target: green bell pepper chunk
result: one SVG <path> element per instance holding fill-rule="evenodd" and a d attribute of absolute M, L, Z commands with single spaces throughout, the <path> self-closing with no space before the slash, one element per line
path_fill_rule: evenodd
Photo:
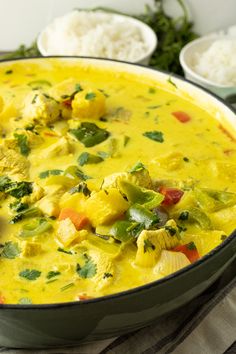
<path fill-rule="evenodd" d="M 36 218 L 31 222 L 27 224 L 24 225 L 19 235 L 21 237 L 26 238 L 36 236 L 41 234 L 51 229 L 52 227 L 51 223 L 49 223 L 46 219 L 42 218 Z"/>
<path fill-rule="evenodd" d="M 138 223 L 143 224 L 145 229 L 150 229 L 158 225 L 159 220 L 158 216 L 153 213 L 147 209 L 142 205 L 138 204 L 134 204 L 128 209 L 126 214 L 129 220 L 134 221 Z"/>
<path fill-rule="evenodd" d="M 123 221 L 118 221 L 114 223 L 110 230 L 109 234 L 115 238 L 116 239 L 122 242 L 126 242 L 134 238 L 131 232 L 130 232 L 133 225 L 134 225 L 134 223 L 130 221 L 125 221 L 125 220 Z M 138 224 L 136 223 L 135 223 L 136 226 Z"/>
<path fill-rule="evenodd" d="M 179 220 L 183 220 L 181 221 L 192 223 L 196 223 L 203 229 L 209 230 L 213 228 L 212 227 L 211 222 L 209 218 L 200 208 L 193 207 L 182 211 L 179 216 L 178 219 Z M 186 215 L 186 218 L 183 218 L 183 215 Z"/>
<path fill-rule="evenodd" d="M 121 189 L 122 193 L 124 193 L 131 204 L 136 203 L 141 205 L 145 208 L 150 210 L 155 208 L 160 205 L 164 198 L 165 197 L 161 194 L 152 190 L 146 189 L 133 184 L 126 181 L 120 181 L 119 185 Z"/>
<path fill-rule="evenodd" d="M 236 204 L 236 194 L 231 192 L 221 191 L 219 191 L 211 189 L 204 188 L 202 189 L 195 189 L 194 191 L 197 201 L 199 205 L 202 209 L 207 211 L 210 212 L 218 211 L 218 210 L 232 206 Z"/>

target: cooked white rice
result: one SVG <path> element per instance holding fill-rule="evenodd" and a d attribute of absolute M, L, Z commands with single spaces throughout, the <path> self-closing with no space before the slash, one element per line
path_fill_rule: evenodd
<path fill-rule="evenodd" d="M 195 64 L 193 66 L 193 70 L 200 75 L 205 78 L 217 84 L 232 86 L 236 86 L 236 38 L 229 38 L 225 37 L 215 41 L 205 52 L 201 53 L 196 53 L 194 60 L 195 60 Z"/>
<path fill-rule="evenodd" d="M 59 18 L 55 19 L 52 24 L 48 26 L 44 37 L 45 49 L 49 55 L 74 55 L 99 57 L 130 61 L 135 62 L 147 53 L 147 47 L 142 36 L 140 29 L 136 26 L 128 21 L 123 21 L 103 12 L 74 11 Z"/>

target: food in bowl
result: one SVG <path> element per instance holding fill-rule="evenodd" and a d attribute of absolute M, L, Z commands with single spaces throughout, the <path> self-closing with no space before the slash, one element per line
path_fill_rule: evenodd
<path fill-rule="evenodd" d="M 147 64 L 157 44 L 157 38 L 153 30 L 148 26 L 142 22 L 128 16 L 99 11 L 73 11 L 63 16 L 57 18 L 42 31 L 38 39 L 38 47 L 42 55 L 71 55 L 88 56 L 115 59 Z"/>
<path fill-rule="evenodd" d="M 236 153 L 234 136 L 218 122 L 214 114 L 203 110 L 180 92 L 173 79 L 169 78 L 164 85 L 147 77 L 95 66 L 88 63 L 64 61 L 55 59 L 3 63 L 0 69 L 1 85 L 0 89 L 1 105 L 0 185 L 1 197 L 1 282 L 1 302 L 9 304 L 51 303 L 90 299 L 127 290 L 162 278 L 191 264 L 220 244 L 235 228 L 236 198 L 236 188 L 233 176 L 236 172 Z"/>

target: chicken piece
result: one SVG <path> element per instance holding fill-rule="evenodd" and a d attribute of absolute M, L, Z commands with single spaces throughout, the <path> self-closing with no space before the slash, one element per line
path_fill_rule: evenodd
<path fill-rule="evenodd" d="M 155 265 L 163 249 L 171 249 L 176 246 L 179 242 L 178 237 L 178 232 L 176 224 L 174 220 L 170 220 L 166 223 L 165 227 L 158 230 L 143 230 L 139 236 L 137 242 L 137 246 L 138 248 L 135 260 L 135 264 L 145 267 L 150 267 Z"/>
<path fill-rule="evenodd" d="M 19 153 L 12 149 L 7 149 L 2 145 L 0 145 L 0 174 L 6 174 L 15 178 L 13 179 L 19 180 L 23 180 L 28 179 L 29 175 L 29 161 L 23 156 Z"/>
<path fill-rule="evenodd" d="M 129 207 L 129 203 L 125 200 L 117 189 L 113 188 L 110 188 L 106 190 L 101 190 L 98 192 L 93 192 L 86 202 L 85 207 L 85 212 L 94 227 L 95 227 L 101 224 L 105 224 L 121 216 Z"/>
<path fill-rule="evenodd" d="M 108 255 L 101 251 L 91 250 L 89 253 L 89 255 L 96 266 L 96 273 L 94 277 L 92 279 L 94 283 L 96 290 L 101 290 L 108 286 L 113 282 L 115 273 L 115 269 L 114 264 L 112 260 Z"/>
<path fill-rule="evenodd" d="M 31 91 L 26 98 L 23 110 L 22 112 L 24 120 L 30 122 L 42 122 L 48 124 L 55 122 L 59 118 L 60 114 L 60 105 L 55 99 L 50 96 L 39 91 Z"/>
<path fill-rule="evenodd" d="M 81 119 L 86 118 L 98 119 L 104 115 L 106 110 L 105 105 L 105 97 L 99 90 L 93 89 L 86 89 L 79 92 L 75 95 L 73 100 L 72 103 L 72 113 L 73 117 Z"/>
<path fill-rule="evenodd" d="M 41 253 L 42 253 L 42 247 L 40 243 L 35 242 L 23 241 L 21 245 L 22 247 L 22 256 L 25 257 L 32 257 L 37 255 Z"/>
<path fill-rule="evenodd" d="M 43 213 L 49 215 L 47 216 L 51 216 L 58 217 L 60 212 L 60 199 L 63 194 L 64 194 L 65 190 L 63 186 L 56 184 L 55 185 L 45 186 L 45 196 L 36 203 L 35 206 L 39 208 Z"/>
<path fill-rule="evenodd" d="M 130 173 L 131 172 L 124 172 L 111 174 L 104 178 L 104 182 L 103 183 L 102 188 L 105 189 L 109 187 L 118 188 L 119 190 L 119 183 L 122 181 L 126 181 L 145 188 L 150 189 L 152 188 L 152 182 L 149 173 L 147 169 L 143 169 L 143 170 L 138 171 Z"/>
<path fill-rule="evenodd" d="M 67 218 L 58 222 L 57 237 L 62 245 L 66 247 L 72 243 L 79 235 L 79 233 L 70 219 L 71 218 Z"/>
<path fill-rule="evenodd" d="M 21 200 L 23 203 L 32 204 L 36 202 L 41 199 L 44 195 L 45 194 L 44 190 L 40 185 L 35 182 L 33 182 L 33 190 L 31 194 L 23 197 Z"/>
<path fill-rule="evenodd" d="M 41 154 L 40 154 L 42 158 L 51 158 L 59 156 L 63 156 L 66 155 L 71 152 L 71 147 L 68 141 L 65 137 L 61 137 L 56 143 L 52 144 L 48 147 L 42 150 Z"/>

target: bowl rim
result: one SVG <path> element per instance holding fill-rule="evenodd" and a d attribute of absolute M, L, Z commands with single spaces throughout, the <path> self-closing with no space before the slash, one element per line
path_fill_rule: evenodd
<path fill-rule="evenodd" d="M 179 57 L 180 63 L 184 71 L 190 75 L 203 84 L 205 84 L 212 87 L 212 88 L 219 89 L 231 89 L 236 87 L 236 85 L 231 85 L 219 84 L 211 80 L 205 78 L 193 70 L 186 62 L 186 58 L 185 58 L 187 51 L 191 52 L 196 45 L 196 48 L 198 44 L 202 42 L 211 42 L 208 46 L 218 39 L 232 39 L 232 38 L 236 40 L 236 37 L 231 36 L 222 34 L 212 33 L 193 40 L 187 44 L 181 49 Z"/>
<path fill-rule="evenodd" d="M 78 306 L 85 306 L 90 304 L 94 304 L 105 301 L 112 301 L 115 299 L 136 294 L 154 287 L 165 283 L 174 278 L 178 278 L 187 272 L 200 267 L 216 254 L 220 253 L 225 248 L 235 240 L 236 236 L 236 228 L 224 241 L 205 255 L 195 262 L 169 275 L 162 278 L 137 287 L 111 294 L 81 301 L 77 300 L 73 301 L 52 303 L 38 304 L 0 304 L 0 310 L 26 310 L 53 309 Z M 214 98 L 226 107 L 236 116 L 236 112 L 230 104 L 226 102 L 221 98 L 204 87 L 181 76 L 176 74 L 135 63 L 105 58 L 90 57 L 82 56 L 51 56 L 43 57 L 38 56 L 34 57 L 5 59 L 0 60 L 0 67 L 2 63 L 19 61 L 36 60 L 58 59 L 67 60 L 73 59 L 84 60 L 88 59 L 96 62 L 97 61 L 114 62 L 127 65 L 128 66 L 137 66 L 150 71 L 159 72 L 166 75 L 169 77 L 174 77 L 191 85 L 195 86 L 202 91 Z M 231 262 L 236 257 L 236 253 L 232 258 L 231 256 Z"/>
<path fill-rule="evenodd" d="M 157 47 L 158 45 L 158 38 L 156 34 L 152 28 L 148 25 L 140 20 L 129 15 L 117 13 L 112 13 L 101 11 L 97 11 L 97 12 L 109 15 L 110 16 L 119 19 L 124 19 L 130 23 L 133 23 L 135 27 L 139 28 L 142 34 L 146 32 L 150 38 L 151 45 L 144 41 L 145 44 L 147 44 L 147 50 L 144 55 L 139 57 L 139 58 L 132 62 L 132 63 L 137 64 L 149 58 L 153 53 Z M 45 26 L 43 30 L 41 30 L 37 37 L 37 45 L 40 53 L 44 56 L 49 57 L 54 56 L 58 56 L 58 55 L 48 55 L 43 43 L 43 38 L 47 31 L 50 26 L 52 25 L 53 21 L 64 16 L 57 16 L 49 23 Z M 80 11 L 86 12 L 90 12 L 92 11 L 81 10 Z M 105 59 L 116 60 L 118 59 L 116 59 L 104 58 Z M 73 12 L 75 11 L 71 11 L 66 14 L 68 14 Z M 103 59 L 102 57 L 96 57 L 102 59 Z M 76 55 L 70 55 L 74 57 Z M 64 55 L 60 55 L 59 56 L 63 56 Z"/>

